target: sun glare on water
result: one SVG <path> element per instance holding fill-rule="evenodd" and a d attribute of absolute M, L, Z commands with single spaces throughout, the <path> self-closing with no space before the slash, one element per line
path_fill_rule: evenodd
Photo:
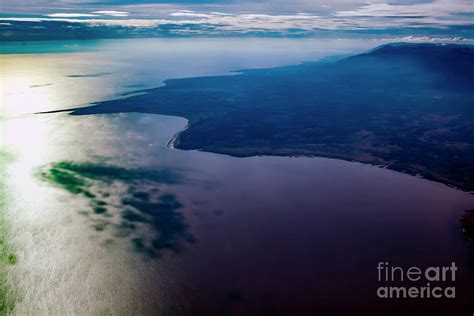
<path fill-rule="evenodd" d="M 75 93 L 81 93 L 80 84 L 84 82 L 79 78 L 65 78 L 65 70 L 55 71 L 55 67 L 41 61 L 45 57 L 11 56 L 0 56 L 1 73 L 0 126 L 0 155 L 11 157 L 5 164 L 2 160 L 2 180 L 1 187 L 5 202 L 1 212 L 2 222 L 9 223 L 5 228 L 9 248 L 15 254 L 14 259 L 6 268 L 3 276 L 12 314 L 64 314 L 67 310 L 83 314 L 113 314 L 138 311 L 141 294 L 137 286 L 144 287 L 151 281 L 141 280 L 139 266 L 144 264 L 140 258 L 127 255 L 130 251 L 130 243 L 119 240 L 105 246 L 107 232 L 91 229 L 91 219 L 81 214 L 90 207 L 87 199 L 82 196 L 76 196 L 41 181 L 38 177 L 38 171 L 57 161 L 85 160 L 90 159 L 89 152 L 81 147 L 81 135 L 102 123 L 106 127 L 105 118 L 90 117 L 72 118 L 65 113 L 53 114 L 34 114 L 39 112 L 57 109 L 62 106 L 70 106 Z M 97 84 L 100 79 L 92 78 L 92 84 Z M 62 55 L 55 58 L 61 62 Z M 73 90 L 72 85 L 79 85 Z"/>

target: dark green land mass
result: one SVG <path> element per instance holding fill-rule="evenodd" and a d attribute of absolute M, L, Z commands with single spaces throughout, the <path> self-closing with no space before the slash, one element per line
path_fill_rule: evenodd
<path fill-rule="evenodd" d="M 474 47 L 458 45 L 416 44 L 389 44 L 368 52 L 331 63 L 310 63 L 272 69 L 249 70 L 233 76 L 222 76 L 169 80 L 165 86 L 149 90 L 144 94 L 122 99 L 103 102 L 73 111 L 74 115 L 120 112 L 139 112 L 181 116 L 189 119 L 189 128 L 178 136 L 176 147 L 183 149 L 197 149 L 242 157 L 257 155 L 315 155 L 385 165 L 392 169 L 413 174 L 419 173 L 425 177 L 470 191 L 474 191 Z"/>

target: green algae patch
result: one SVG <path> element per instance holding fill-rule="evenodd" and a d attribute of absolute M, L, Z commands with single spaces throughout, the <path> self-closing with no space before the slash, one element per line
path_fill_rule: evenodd
<path fill-rule="evenodd" d="M 6 269 L 8 266 L 12 266 L 16 264 L 17 258 L 10 247 L 8 247 L 5 241 L 6 235 L 4 222 L 3 219 L 0 223 L 0 283 L 0 315 L 6 315 L 14 309 L 16 298 L 11 296 L 11 290 L 8 288 L 6 280 Z M 4 215 L 2 207 L 2 217 Z"/>
<path fill-rule="evenodd" d="M 130 182 L 142 181 L 157 182 L 167 184 L 175 184 L 179 182 L 179 176 L 175 173 L 167 169 L 159 170 L 133 170 L 112 166 L 89 163 L 79 163 L 66 161 L 64 162 L 58 162 L 51 165 L 46 168 L 42 168 L 38 173 L 39 178 L 56 186 L 58 186 L 75 195 L 83 195 L 92 200 L 97 196 L 90 191 L 90 187 L 96 181 L 109 184 L 115 181 Z M 111 193 L 102 192 L 102 197 L 109 197 Z M 146 193 L 141 192 L 145 197 Z"/>
<path fill-rule="evenodd" d="M 16 264 L 17 259 L 15 255 L 11 254 L 9 256 L 8 254 L 7 261 L 8 263 L 12 265 Z"/>
<path fill-rule="evenodd" d="M 110 239 L 106 239 L 106 240 L 102 242 L 102 245 L 107 248 L 111 248 L 114 244 L 114 240 Z"/>
<path fill-rule="evenodd" d="M 81 210 L 82 211 L 78 211 L 78 215 L 79 214 L 86 217 L 90 216 L 90 215 L 89 211 Z"/>
<path fill-rule="evenodd" d="M 176 252 L 181 250 L 183 243 L 195 244 L 195 238 L 188 232 L 189 228 L 184 217 L 180 211 L 183 207 L 174 194 L 162 190 L 163 185 L 179 184 L 181 175 L 170 169 L 151 170 L 137 169 L 128 169 L 104 164 L 63 161 L 51 164 L 40 169 L 36 172 L 40 180 L 61 188 L 74 195 L 81 196 L 89 201 L 89 210 L 83 210 L 79 212 L 96 232 L 110 231 L 114 237 L 129 239 L 133 250 L 153 258 L 161 258 L 161 252 L 166 250 Z M 111 202 L 108 197 L 119 196 L 118 202 Z"/>
<path fill-rule="evenodd" d="M 94 213 L 97 214 L 105 214 L 107 213 L 107 209 L 103 207 L 97 206 L 95 207 L 94 208 Z"/>
<path fill-rule="evenodd" d="M 39 174 L 42 180 L 49 182 L 66 190 L 71 193 L 76 194 L 83 194 L 87 197 L 93 198 L 95 196 L 86 190 L 89 185 L 88 181 L 80 177 L 74 173 L 69 170 L 63 168 L 59 165 L 54 165 L 46 171 L 41 171 Z"/>
<path fill-rule="evenodd" d="M 17 258 L 12 248 L 8 244 L 8 235 L 7 226 L 5 222 L 5 209 L 7 205 L 4 179 L 6 178 L 6 166 L 14 160 L 14 156 L 8 152 L 0 149 L 0 315 L 8 315 L 14 308 L 16 299 L 11 290 L 7 285 L 6 278 L 6 271 L 8 266 L 14 266 L 17 262 Z"/>
<path fill-rule="evenodd" d="M 77 179 L 65 178 L 66 181 L 61 183 L 62 185 L 69 184 L 82 186 L 80 182 L 83 179 L 96 180 L 110 183 L 113 181 L 150 181 L 171 184 L 175 184 L 179 182 L 179 175 L 168 169 L 156 170 L 129 169 L 113 166 L 89 163 L 79 163 L 66 161 L 53 164 L 49 171 L 57 170 L 63 173 L 67 173 L 74 176 L 80 176 L 81 178 Z M 79 179 L 79 183 L 75 181 Z M 67 182 L 72 181 L 72 184 Z"/>
<path fill-rule="evenodd" d="M 108 222 L 104 221 L 100 220 L 102 221 L 98 221 L 94 223 L 93 227 L 96 231 L 100 232 L 104 231 L 109 224 Z"/>

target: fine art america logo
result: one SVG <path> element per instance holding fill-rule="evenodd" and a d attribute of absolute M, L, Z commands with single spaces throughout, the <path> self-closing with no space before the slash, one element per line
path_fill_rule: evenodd
<path fill-rule="evenodd" d="M 383 283 L 377 288 L 377 296 L 380 298 L 418 298 L 427 299 L 450 298 L 454 299 L 456 295 L 455 287 L 453 286 L 456 279 L 456 274 L 457 268 L 454 261 L 448 266 L 433 266 L 425 268 L 421 268 L 414 266 L 408 268 L 404 268 L 397 266 L 393 266 L 386 262 L 379 262 L 377 268 L 379 283 Z"/>

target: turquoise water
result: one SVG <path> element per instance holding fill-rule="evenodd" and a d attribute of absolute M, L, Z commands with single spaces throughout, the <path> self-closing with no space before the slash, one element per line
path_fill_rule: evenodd
<path fill-rule="evenodd" d="M 323 158 L 254 157 L 242 159 L 202 152 L 169 149 L 166 144 L 187 122 L 181 118 L 133 113 L 76 117 L 64 113 L 39 115 L 31 113 L 75 107 L 159 85 L 166 79 L 202 75 L 219 74 L 242 68 L 270 67 L 359 52 L 379 45 L 372 41 L 192 39 L 158 40 L 102 40 L 91 46 L 92 50 L 50 54 L 59 44 L 42 43 L 43 54 L 13 54 L 0 56 L 2 70 L 2 149 L 16 157 L 6 168 L 5 187 L 8 204 L 4 216 L 12 236 L 8 243 L 15 249 L 17 263 L 7 268 L 7 286 L 17 297 L 16 314 L 112 313 L 119 314 L 188 314 L 192 311 L 217 314 L 270 312 L 276 309 L 287 313 L 359 310 L 367 314 L 389 310 L 401 302 L 375 302 L 377 261 L 385 261 L 404 266 L 446 265 L 455 260 L 459 268 L 458 289 L 459 299 L 446 306 L 454 310 L 462 308 L 473 291 L 470 249 L 457 228 L 457 217 L 474 204 L 473 196 L 426 180 L 371 166 Z M 428 309 L 441 308 L 432 301 L 422 306 Z"/>
<path fill-rule="evenodd" d="M 62 40 L 60 41 L 42 41 L 20 42 L 2 42 L 0 45 L 0 54 L 40 54 L 65 53 L 91 51 L 97 50 L 102 40 Z"/>

